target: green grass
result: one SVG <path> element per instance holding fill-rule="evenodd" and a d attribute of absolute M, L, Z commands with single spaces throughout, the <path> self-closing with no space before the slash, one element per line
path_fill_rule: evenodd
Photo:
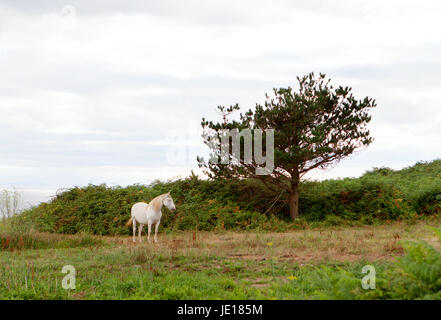
<path fill-rule="evenodd" d="M 216 233 L 212 232 L 161 234 L 158 245 L 145 243 L 133 245 L 129 237 L 103 237 L 87 235 L 70 236 L 56 235 L 56 241 L 46 242 L 47 238 L 55 235 L 32 233 L 28 237 L 41 240 L 42 246 L 20 247 L 3 247 L 0 251 L 0 299 L 400 299 L 441 298 L 441 284 L 439 242 L 433 242 L 434 234 L 426 225 L 431 224 L 439 234 L 439 219 L 410 226 L 401 222 L 383 226 L 345 227 L 329 227 L 316 230 L 281 233 Z M 377 274 L 377 287 L 374 291 L 361 288 L 362 267 L 367 264 L 375 266 Z M 64 265 L 73 265 L 76 270 L 76 290 L 64 290 L 61 285 L 64 275 L 61 271 Z M 390 242 L 399 248 L 401 242 L 404 246 L 403 250 L 390 250 Z M 356 236 L 361 244 L 357 250 L 353 248 Z"/>
<path fill-rule="evenodd" d="M 321 293 L 316 291 L 322 287 L 323 277 L 315 274 L 311 268 L 279 262 L 263 261 L 256 264 L 251 261 L 233 261 L 211 255 L 203 256 L 190 252 L 173 255 L 145 252 L 149 249 L 145 247 L 135 249 L 115 247 L 110 249 L 47 249 L 12 253 L 3 251 L 0 255 L 0 259 L 8 259 L 11 263 L 0 267 L 0 299 L 7 299 L 272 299 L 296 299 L 313 298 L 330 293 L 328 288 L 320 289 Z M 76 266 L 77 276 L 76 289 L 69 291 L 61 288 L 63 264 Z M 353 265 L 343 265 L 350 270 L 362 269 L 360 264 Z M 297 280 L 288 280 L 289 276 L 295 276 Z"/>
<path fill-rule="evenodd" d="M 147 186 L 135 185 L 124 188 L 120 187 L 95 186 L 77 187 L 57 195 L 51 202 L 42 204 L 0 223 L 0 299 L 441 299 L 441 261 L 440 244 L 434 234 L 441 235 L 441 159 L 396 171 L 386 168 L 377 168 L 359 177 L 301 183 L 300 204 L 301 218 L 291 223 L 287 218 L 287 207 L 284 196 L 272 206 L 275 195 L 254 181 L 205 181 L 193 176 L 173 182 L 156 182 Z M 128 236 L 132 230 L 124 226 L 130 215 L 130 208 L 136 201 L 147 201 L 170 190 L 178 209 L 175 215 L 165 210 L 161 223 L 159 244 L 132 244 Z M 367 264 L 375 266 L 377 273 L 377 289 L 365 290 L 361 288 L 362 267 Z M 64 290 L 61 286 L 64 275 L 61 271 L 64 265 L 73 265 L 77 270 L 76 290 Z"/>

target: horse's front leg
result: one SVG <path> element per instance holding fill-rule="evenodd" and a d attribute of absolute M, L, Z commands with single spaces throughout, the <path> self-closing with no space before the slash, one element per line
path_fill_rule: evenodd
<path fill-rule="evenodd" d="M 156 244 L 157 240 L 157 235 L 160 222 L 161 221 L 158 221 L 155 226 L 155 230 L 154 241 Z"/>
<path fill-rule="evenodd" d="M 142 242 L 142 238 L 141 236 L 142 230 L 144 225 L 142 224 L 140 224 L 138 231 L 138 237 L 140 242 Z"/>
<path fill-rule="evenodd" d="M 148 242 L 150 242 L 151 227 L 152 223 L 150 222 L 148 222 Z"/>

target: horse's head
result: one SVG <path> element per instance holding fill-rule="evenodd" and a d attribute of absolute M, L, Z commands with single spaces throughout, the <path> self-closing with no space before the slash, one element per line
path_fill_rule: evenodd
<path fill-rule="evenodd" d="M 174 204 L 173 200 L 170 194 L 170 192 L 169 192 L 164 196 L 163 201 L 163 205 L 164 205 L 172 212 L 176 210 L 176 208 Z"/>

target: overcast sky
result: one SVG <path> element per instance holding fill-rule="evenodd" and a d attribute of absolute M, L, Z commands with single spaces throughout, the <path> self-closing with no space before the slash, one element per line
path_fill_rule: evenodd
<path fill-rule="evenodd" d="M 312 71 L 326 73 L 336 85 L 352 86 L 356 97 L 370 96 L 378 100 L 370 128 L 375 141 L 368 149 L 357 153 L 330 171 L 314 173 L 313 178 L 357 176 L 374 167 L 388 166 L 396 169 L 441 157 L 441 36 L 441 1 L 331 1 L 227 1 L 163 1 L 43 1 L 1 0 L 0 5 L 0 188 L 14 186 L 23 191 L 27 202 L 45 201 L 57 189 L 92 183 L 103 183 L 124 185 L 185 176 L 193 169 L 197 172 L 195 156 L 203 151 L 198 131 L 202 116 L 216 120 L 215 106 L 239 103 L 244 109 L 264 101 L 264 95 L 275 87 L 296 86 L 296 77 Z"/>

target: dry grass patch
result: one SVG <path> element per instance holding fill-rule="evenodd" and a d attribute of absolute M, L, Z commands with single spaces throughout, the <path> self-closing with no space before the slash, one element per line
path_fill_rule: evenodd
<path fill-rule="evenodd" d="M 158 251 L 172 255 L 181 254 L 190 251 L 194 254 L 205 254 L 234 259 L 261 261 L 273 258 L 294 262 L 318 262 L 326 260 L 337 261 L 348 261 L 367 260 L 371 261 L 388 260 L 403 253 L 402 240 L 424 240 L 435 244 L 436 240 L 432 235 L 431 231 L 426 228 L 427 223 L 422 222 L 411 226 L 402 222 L 397 222 L 386 225 L 354 227 L 337 227 L 296 231 L 281 233 L 258 233 L 252 232 L 240 233 L 230 232 L 219 234 L 211 232 L 188 232 L 168 235 L 162 233 L 157 244 L 151 243 L 135 244 L 131 243 L 131 238 L 109 238 L 109 241 L 118 241 L 131 246 L 145 246 L 146 250 Z M 439 221 L 430 222 L 430 225 L 439 226 Z"/>

